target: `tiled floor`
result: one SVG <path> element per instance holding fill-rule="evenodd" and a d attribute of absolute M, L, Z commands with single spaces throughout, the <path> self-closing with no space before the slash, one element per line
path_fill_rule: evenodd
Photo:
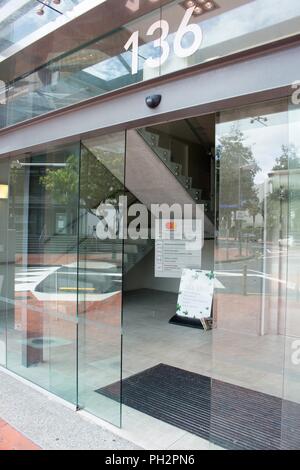
<path fill-rule="evenodd" d="M 6 422 L 0 418 L 0 451 L 7 450 L 28 450 L 26 451 L 40 450 L 40 447 L 35 444 L 30 440 L 11 426 Z"/>
<path fill-rule="evenodd" d="M 255 390 L 262 391 L 262 383 L 266 384 L 265 393 L 283 397 L 285 355 L 286 351 L 286 337 L 278 335 L 259 336 L 255 334 L 251 335 L 242 331 L 231 331 L 224 328 L 218 328 L 208 332 L 169 324 L 169 320 L 172 316 L 176 306 L 176 294 L 148 291 L 129 292 L 125 297 L 124 309 L 123 366 L 123 378 L 154 366 L 155 364 L 162 363 L 218 379 Z"/>
<path fill-rule="evenodd" d="M 177 367 L 253 390 L 299 402 L 300 376 L 296 370 L 293 375 L 295 382 L 293 386 L 284 371 L 287 349 L 287 338 L 279 335 L 258 336 L 255 330 L 252 335 L 242 329 L 235 331 L 218 328 L 208 332 L 169 324 L 168 320 L 172 317 L 176 304 L 176 295 L 162 292 L 138 291 L 126 294 L 124 305 L 123 370 L 123 378 L 161 363 Z M 212 445 L 202 439 L 123 406 L 123 426 L 129 438 L 134 439 L 138 438 L 141 445 L 149 445 L 159 449 L 167 448 L 180 450 L 189 448 L 198 449 L 211 449 Z"/>

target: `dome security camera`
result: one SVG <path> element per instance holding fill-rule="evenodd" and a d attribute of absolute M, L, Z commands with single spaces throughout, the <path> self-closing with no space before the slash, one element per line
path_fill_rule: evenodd
<path fill-rule="evenodd" d="M 157 94 L 158 95 L 153 95 L 146 97 L 146 103 L 149 108 L 154 109 L 158 107 L 161 102 L 162 98 L 162 96 Z"/>

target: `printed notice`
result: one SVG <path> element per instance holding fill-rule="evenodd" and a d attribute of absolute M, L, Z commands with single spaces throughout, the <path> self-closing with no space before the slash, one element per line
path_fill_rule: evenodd
<path fill-rule="evenodd" d="M 215 277 L 214 272 L 186 269 L 184 269 L 182 274 L 178 298 L 176 315 L 187 318 L 195 319 L 208 318 L 211 314 L 212 304 L 214 291 Z"/>
<path fill-rule="evenodd" d="M 162 224 L 159 229 L 157 227 L 155 247 L 155 277 L 168 278 L 181 278 L 183 270 L 186 268 L 195 269 L 201 269 L 203 238 L 200 228 L 200 236 L 192 240 L 192 236 L 190 236 L 192 229 L 192 220 L 189 225 L 185 220 L 185 232 L 182 237 L 182 221 L 173 220 L 175 221 L 161 221 Z"/>

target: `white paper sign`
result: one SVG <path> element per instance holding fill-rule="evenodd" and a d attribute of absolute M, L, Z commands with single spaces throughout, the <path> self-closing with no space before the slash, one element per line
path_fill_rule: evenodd
<path fill-rule="evenodd" d="M 213 272 L 187 269 L 184 269 L 182 274 L 178 299 L 176 314 L 182 317 L 194 319 L 198 319 L 210 317 L 211 313 L 214 290 L 215 276 Z"/>
<path fill-rule="evenodd" d="M 202 249 L 204 240 L 203 233 L 203 225 L 201 221 L 197 221 L 198 225 L 198 235 L 193 239 L 193 221 L 185 220 L 184 222 L 181 220 L 164 220 L 156 222 L 155 262 L 155 277 L 168 278 L 181 278 L 183 269 L 187 268 L 194 269 L 201 269 Z"/>

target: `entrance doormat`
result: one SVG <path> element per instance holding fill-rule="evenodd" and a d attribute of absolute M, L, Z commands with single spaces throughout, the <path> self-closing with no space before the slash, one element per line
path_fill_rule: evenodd
<path fill-rule="evenodd" d="M 239 450 L 263 450 L 300 449 L 300 405 L 265 394 L 223 382 L 163 364 L 158 365 L 127 378 L 122 381 L 122 403 L 141 412 L 207 440 L 226 449 Z M 95 391 L 114 400 L 119 401 L 120 382 L 118 382 Z"/>

